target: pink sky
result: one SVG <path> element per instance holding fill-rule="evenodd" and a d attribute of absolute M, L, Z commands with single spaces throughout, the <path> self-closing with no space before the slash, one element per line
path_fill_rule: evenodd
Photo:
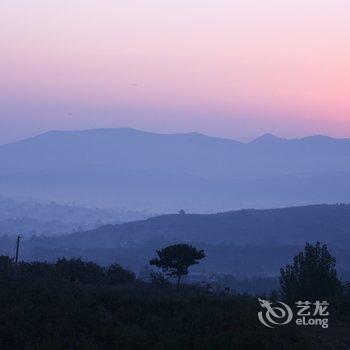
<path fill-rule="evenodd" d="M 126 1 L 104 0 L 2 0 L 0 15 L 0 144 L 49 129 L 132 126 L 136 128 L 164 132 L 200 131 L 209 134 L 244 139 L 252 138 L 266 132 L 291 137 L 320 133 L 350 138 L 350 2 L 346 0 L 283 0 L 186 0 L 130 0 Z"/>

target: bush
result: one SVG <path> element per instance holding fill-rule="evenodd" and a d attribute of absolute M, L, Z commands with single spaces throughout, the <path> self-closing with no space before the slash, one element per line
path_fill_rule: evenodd
<path fill-rule="evenodd" d="M 170 285 L 169 279 L 161 273 L 159 272 L 151 272 L 150 274 L 151 282 L 153 285 L 162 286 L 166 286 Z"/>
<path fill-rule="evenodd" d="M 109 284 L 123 284 L 133 282 L 135 279 L 135 274 L 132 272 L 115 263 L 111 265 L 107 268 L 105 272 L 108 285 Z"/>
<path fill-rule="evenodd" d="M 0 279 L 3 280 L 8 280 L 12 278 L 14 273 L 14 267 L 12 259 L 11 259 L 7 256 L 0 256 Z"/>
<path fill-rule="evenodd" d="M 63 278 L 67 279 L 71 282 L 78 282 L 96 284 L 102 283 L 104 280 L 104 273 L 103 268 L 96 264 L 92 262 L 85 262 L 80 259 L 72 259 L 68 260 L 64 258 L 57 260 L 55 265 L 55 269 L 58 274 Z"/>

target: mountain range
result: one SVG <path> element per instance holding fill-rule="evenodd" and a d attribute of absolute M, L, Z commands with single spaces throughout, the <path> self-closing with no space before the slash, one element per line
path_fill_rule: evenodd
<path fill-rule="evenodd" d="M 0 193 L 4 196 L 24 196 L 42 200 L 69 201 L 82 205 L 110 207 L 123 206 L 135 210 L 147 210 L 151 212 L 174 212 L 182 208 L 189 211 L 206 212 L 229 210 L 246 207 L 264 208 L 306 204 L 350 202 L 350 139 L 336 139 L 325 136 L 314 136 L 297 139 L 286 139 L 267 134 L 250 142 L 244 143 L 229 139 L 206 136 L 198 133 L 174 134 L 157 134 L 126 128 L 77 131 L 52 131 L 14 143 L 0 146 Z"/>

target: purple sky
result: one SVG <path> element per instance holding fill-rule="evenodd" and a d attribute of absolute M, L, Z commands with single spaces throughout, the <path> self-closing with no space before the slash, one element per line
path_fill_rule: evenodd
<path fill-rule="evenodd" d="M 80 129 L 104 127 L 129 127 L 158 132 L 180 132 L 197 131 L 212 135 L 248 140 L 267 132 L 286 137 L 297 137 L 312 134 L 325 134 L 341 137 L 350 136 L 350 2 L 343 0 L 265 0 L 168 0 L 130 0 L 123 2 L 108 0 L 25 0 L 2 0 L 0 15 L 0 144 L 6 143 L 52 129 Z"/>

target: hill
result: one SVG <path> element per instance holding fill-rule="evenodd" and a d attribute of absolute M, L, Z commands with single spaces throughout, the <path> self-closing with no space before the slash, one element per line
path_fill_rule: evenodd
<path fill-rule="evenodd" d="M 196 133 L 180 134 L 154 134 L 125 128 L 121 129 L 104 129 L 80 131 L 53 131 L 15 143 L 0 146 L 0 190 L 3 195 L 11 196 L 16 195 L 59 201 L 72 201 L 85 205 L 116 206 L 156 212 L 172 212 L 181 208 L 199 212 L 223 211 L 229 208 L 255 207 L 260 208 L 323 203 L 350 202 L 350 186 L 348 180 L 350 173 L 350 139 L 335 139 L 324 136 L 316 136 L 291 140 L 265 135 L 251 142 L 244 143 L 233 140 L 211 137 Z"/>
<path fill-rule="evenodd" d="M 332 252 L 337 257 L 337 265 L 342 278 L 346 281 L 350 279 L 349 249 L 350 245 L 350 205 L 319 205 L 312 206 L 264 210 L 243 210 L 204 215 L 192 214 L 172 214 L 116 225 L 106 225 L 93 230 L 52 237 L 35 236 L 21 241 L 21 258 L 27 261 L 53 261 L 61 257 L 81 257 L 105 265 L 113 263 L 116 259 L 136 273 L 141 273 L 147 263 L 154 255 L 156 250 L 176 242 L 189 242 L 199 248 L 205 250 L 207 258 L 196 271 L 218 274 L 231 274 L 244 278 L 248 276 L 277 276 L 280 268 L 289 262 L 295 254 L 299 252 L 306 242 L 314 243 L 320 241 L 329 245 Z M 0 254 L 13 255 L 15 240 L 0 236 Z"/>
<path fill-rule="evenodd" d="M 70 242 L 77 242 L 82 247 L 103 247 L 113 245 L 119 245 L 131 241 L 143 243 L 156 238 L 161 239 L 200 242 L 211 244 L 228 243 L 239 245 L 304 245 L 305 241 L 322 241 L 329 244 L 341 247 L 350 246 L 350 205 L 341 204 L 339 205 L 319 205 L 261 210 L 249 209 L 213 214 L 168 214 L 155 217 L 144 220 L 126 223 L 119 225 L 107 225 L 90 231 L 77 233 L 56 238 L 57 240 L 66 244 Z"/>

